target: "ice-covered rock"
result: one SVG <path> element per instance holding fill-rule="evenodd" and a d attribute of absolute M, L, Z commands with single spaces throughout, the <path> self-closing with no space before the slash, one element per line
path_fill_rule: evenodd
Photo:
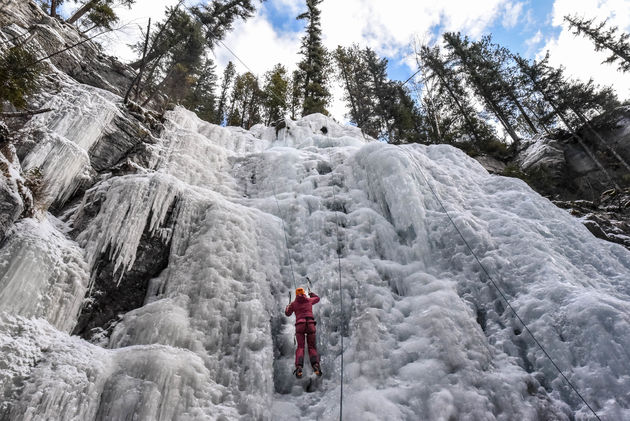
<path fill-rule="evenodd" d="M 15 315 L 44 318 L 57 328 L 68 333 L 74 326 L 88 286 L 89 277 L 83 251 L 77 244 L 67 239 L 54 224 L 60 223 L 50 216 L 46 220 L 25 219 L 17 223 L 10 231 L 0 251 L 0 309 Z"/>
<path fill-rule="evenodd" d="M 251 132 L 207 124 L 180 107 L 167 114 L 164 133 L 152 149 L 147 168 L 133 175 L 106 177 L 88 191 L 67 226 L 85 251 L 86 269 L 98 276 L 104 266 L 112 268 L 98 281 L 125 291 L 119 276 L 149 262 L 142 256 L 155 238 L 167 254 L 165 267 L 148 280 L 143 301 L 111 317 L 92 345 L 36 320 L 5 317 L 0 333 L 12 362 L 3 387 L 9 419 L 47 418 L 53 406 L 67 408 L 60 419 L 296 419 L 336 419 L 339 411 L 341 334 L 345 341 L 344 419 L 412 420 L 422 413 L 426 419 L 589 419 L 593 417 L 510 311 L 491 281 L 496 282 L 539 341 L 602 419 L 622 419 L 630 415 L 628 354 L 630 333 L 630 254 L 625 248 L 596 239 L 580 222 L 517 180 L 491 175 L 477 162 L 450 146 L 391 146 L 365 138 L 357 131 L 316 115 L 277 129 L 257 126 Z M 318 321 L 318 342 L 325 374 L 318 386 L 295 381 L 291 374 L 294 348 L 291 321 L 283 315 L 288 290 L 293 289 L 293 275 L 300 286 L 308 275 L 322 300 L 315 308 Z M 458 233 L 458 229 L 492 276 L 490 281 Z M 17 314 L 53 319 L 30 308 Z M 34 367 L 23 353 L 30 349 L 38 362 Z M 341 252 L 341 292 L 336 253 Z M 16 260 L 3 248 L 8 263 Z M 56 264 L 63 273 L 68 264 Z M 346 305 L 340 309 L 340 292 Z"/>
<path fill-rule="evenodd" d="M 20 193 L 26 194 L 27 189 L 24 188 L 24 181 L 20 170 L 20 166 L 13 145 L 11 145 L 7 139 L 3 141 L 2 136 L 3 126 L 0 121 L 0 242 L 2 240 L 9 229 L 23 212 L 25 208 L 24 200 Z"/>
<path fill-rule="evenodd" d="M 160 138 L 120 105 L 119 86 L 84 86 L 60 72 L 56 75 L 60 90 L 40 96 L 41 105 L 52 104 L 55 112 L 32 119 L 22 130 L 21 155 L 25 169 L 42 169 L 45 199 L 36 219 L 21 220 L 0 247 L 0 414 L 2 420 L 251 420 L 338 419 L 339 413 L 341 354 L 344 358 L 344 420 L 486 419 L 491 420 L 586 420 L 595 418 L 547 357 L 551 356 L 602 420 L 630 419 L 630 285 L 630 251 L 596 238 L 577 220 L 517 180 L 491 175 L 477 162 L 451 146 L 389 145 L 364 137 L 358 128 L 343 126 L 320 114 L 271 127 L 255 126 L 250 130 L 213 126 L 180 107 L 166 114 Z M 321 299 L 315 310 L 324 378 L 298 381 L 293 377 L 293 320 L 283 316 L 289 290 L 304 284 L 307 275 Z M 56 20 L 36 35 L 45 50 L 73 40 Z M 83 74 L 80 49 L 53 60 L 49 65 L 76 75 Z M 0 25 L 6 25 L 8 9 L 26 21 L 48 17 L 13 0 L 0 11 Z M 500 295 L 503 293 L 546 351 L 545 355 Z M 91 343 L 67 332 L 91 330 Z M 130 161 L 129 153 L 143 143 L 142 158 Z M 2 27 L 2 38 L 21 29 Z M 85 57 L 96 57 L 88 44 Z M 80 306 L 85 321 L 76 322 Z"/>
<path fill-rule="evenodd" d="M 29 39 L 29 47 L 33 48 L 42 57 L 52 56 L 46 62 L 78 81 L 123 96 L 135 75 L 131 69 L 119 62 L 116 58 L 103 55 L 100 46 L 92 42 L 86 42 L 87 35 L 82 34 L 79 30 L 61 20 L 48 16 L 34 0 L 3 0 L 0 10 L 0 40 L 4 47 L 9 46 L 14 38 L 21 40 Z"/>
<path fill-rule="evenodd" d="M 517 161 L 520 167 L 525 171 L 540 168 L 554 172 L 562 169 L 565 165 L 564 147 L 556 140 L 541 136 L 536 138 L 525 141 L 517 157 Z"/>

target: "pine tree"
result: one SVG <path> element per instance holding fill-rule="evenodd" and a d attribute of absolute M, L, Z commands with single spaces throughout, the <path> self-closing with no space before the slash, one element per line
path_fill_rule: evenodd
<path fill-rule="evenodd" d="M 82 31 L 82 33 L 86 33 L 96 28 L 112 29 L 112 26 L 120 20 L 110 5 L 105 3 L 101 3 L 96 6 L 91 10 L 86 19 L 88 28 Z"/>
<path fill-rule="evenodd" d="M 484 36 L 482 39 L 474 44 L 478 52 L 477 58 L 481 61 L 481 66 L 490 89 L 500 93 L 502 105 L 507 109 L 507 114 L 513 118 L 511 124 L 532 136 L 537 135 L 540 131 L 532 119 L 527 109 L 527 98 L 524 93 L 524 86 L 520 83 L 523 80 L 518 77 L 518 67 L 514 62 L 512 58 L 512 54 L 505 48 L 492 43 L 490 36 Z"/>
<path fill-rule="evenodd" d="M 265 84 L 263 89 L 265 124 L 269 126 L 283 118 L 286 114 L 289 106 L 288 102 L 289 86 L 288 71 L 280 64 L 276 64 L 273 69 L 265 74 Z"/>
<path fill-rule="evenodd" d="M 58 17 L 58 12 L 57 14 L 58 9 L 64 2 L 64 0 L 39 0 L 38 2 L 41 6 L 44 11 L 52 17 Z"/>
<path fill-rule="evenodd" d="M 224 70 L 223 76 L 221 84 L 221 93 L 219 99 L 219 103 L 217 109 L 216 118 L 214 122 L 217 124 L 223 124 L 227 117 L 226 114 L 226 108 L 229 90 L 232 84 L 234 78 L 236 74 L 236 70 L 234 64 L 230 61 Z"/>
<path fill-rule="evenodd" d="M 50 16 L 55 17 L 57 16 L 57 8 L 59 5 L 59 0 L 51 0 L 50 7 Z"/>
<path fill-rule="evenodd" d="M 365 48 L 362 53 L 370 83 L 370 94 L 373 99 L 375 114 L 380 121 L 381 125 L 379 137 L 385 138 L 390 141 L 393 140 L 392 113 L 395 99 L 395 95 L 388 83 L 387 71 L 388 61 L 386 58 L 380 58 L 371 48 Z"/>
<path fill-rule="evenodd" d="M 330 100 L 330 93 L 327 87 L 328 54 L 322 42 L 321 17 L 321 12 L 317 7 L 324 0 L 306 0 L 308 11 L 298 16 L 297 19 L 307 21 L 306 33 L 302 40 L 301 51 L 303 58 L 298 67 L 302 74 L 303 105 L 302 114 L 303 116 L 315 113 L 320 113 L 328 115 L 326 108 Z"/>
<path fill-rule="evenodd" d="M 420 60 L 428 70 L 427 79 L 428 83 L 436 83 L 437 98 L 441 99 L 440 103 L 435 102 L 443 117 L 442 124 L 441 142 L 459 144 L 467 138 L 471 140 L 471 146 L 477 151 L 481 150 L 487 145 L 496 140 L 494 131 L 485 120 L 480 117 L 471 102 L 470 97 L 464 86 L 463 78 L 454 67 L 452 63 L 448 63 L 442 56 L 438 47 L 430 47 L 425 45 L 420 48 Z"/>
<path fill-rule="evenodd" d="M 104 9 L 102 7 L 107 6 L 111 12 L 115 17 L 115 15 L 111 7 L 115 3 L 114 0 L 88 0 L 66 21 L 70 24 L 73 24 L 83 17 L 86 14 L 93 11 L 95 9 L 101 8 L 101 14 Z M 130 8 L 135 2 L 135 0 L 118 0 L 115 5 L 124 5 Z M 61 3 L 58 0 L 57 3 Z M 52 3 L 56 2 L 53 0 Z"/>
<path fill-rule="evenodd" d="M 217 42 L 224 38 L 227 32 L 231 30 L 235 21 L 239 19 L 246 19 L 252 16 L 255 10 L 252 0 L 216 0 L 211 3 L 193 7 L 191 11 L 192 17 L 201 24 L 206 43 L 208 48 L 214 48 Z M 182 14 L 189 14 L 181 9 L 184 0 L 180 0 L 175 7 L 167 8 L 167 18 L 155 36 L 145 61 L 150 62 L 160 57 L 167 50 L 186 40 L 186 34 L 176 31 L 174 32 L 168 29 L 179 25 L 172 22 L 173 19 L 181 18 Z M 132 68 L 137 69 L 142 65 L 142 59 L 129 64 Z"/>
<path fill-rule="evenodd" d="M 608 64 L 617 63 L 619 71 L 626 72 L 630 71 L 630 34 L 626 33 L 617 34 L 619 28 L 615 27 L 605 30 L 607 20 L 600 23 L 595 23 L 595 19 L 581 19 L 576 16 L 572 16 L 566 15 L 564 19 L 574 31 L 575 35 L 583 35 L 590 39 L 594 42 L 596 51 L 608 50 L 613 53 L 603 62 Z"/>
<path fill-rule="evenodd" d="M 295 70 L 292 75 L 291 79 L 290 84 L 289 112 L 290 118 L 294 120 L 298 118 L 299 113 L 302 109 L 303 97 L 303 73 L 298 70 Z"/>
<path fill-rule="evenodd" d="M 225 36 L 233 27 L 234 22 L 239 19 L 246 20 L 253 16 L 256 9 L 253 0 L 215 0 L 192 9 L 193 15 L 201 22 L 205 29 L 207 42 L 209 47 L 213 48 L 218 40 L 222 40 Z"/>
<path fill-rule="evenodd" d="M 207 58 L 199 71 L 192 89 L 187 97 L 183 100 L 183 105 L 197 114 L 202 119 L 214 123 L 217 119 L 216 98 L 215 91 L 217 83 L 217 77 L 215 72 L 216 66 L 211 58 Z"/>
<path fill-rule="evenodd" d="M 15 46 L 0 54 L 0 104 L 7 101 L 18 109 L 24 109 L 27 105 L 27 97 L 35 92 L 38 88 L 38 79 L 43 69 L 38 65 L 33 66 L 32 63 L 36 61 L 37 57 L 33 54 L 21 46 Z"/>
<path fill-rule="evenodd" d="M 505 104 L 505 97 L 500 86 L 496 86 L 497 84 L 496 75 L 487 64 L 488 60 L 484 57 L 484 50 L 480 48 L 481 44 L 471 44 L 467 37 L 463 37 L 458 33 L 444 33 L 444 40 L 450 52 L 451 59 L 460 66 L 468 81 L 487 108 L 497 119 L 501 123 L 508 134 L 514 142 L 519 142 L 519 137 L 514 126 L 514 122 L 515 118 L 513 110 Z"/>
<path fill-rule="evenodd" d="M 228 125 L 233 126 L 239 126 L 248 129 L 254 125 L 262 122 L 261 112 L 261 108 L 263 100 L 263 95 L 256 77 L 252 73 L 248 72 L 236 77 L 232 94 L 231 108 L 228 118 Z"/>
<path fill-rule="evenodd" d="M 138 97 L 148 86 L 150 90 L 142 105 L 146 105 L 152 101 L 157 94 L 161 93 L 174 102 L 180 102 L 189 95 L 191 89 L 195 82 L 197 73 L 203 61 L 203 56 L 205 49 L 205 42 L 204 35 L 201 25 L 197 22 L 187 13 L 181 10 L 172 9 L 167 12 L 169 16 L 165 22 L 158 25 L 158 32 L 153 34 L 154 51 L 160 52 L 149 65 L 149 71 L 143 86 L 141 83 L 137 93 Z M 138 44 L 138 49 L 142 48 Z"/>
<path fill-rule="evenodd" d="M 389 81 L 389 89 L 394 99 L 391 111 L 392 123 L 391 127 L 392 131 L 392 137 L 389 142 L 396 143 L 422 143 L 426 137 L 426 127 L 423 123 L 423 119 L 421 113 L 406 87 L 399 82 Z"/>
<path fill-rule="evenodd" d="M 348 48 L 338 47 L 333 55 L 338 67 L 338 71 L 344 87 L 344 96 L 350 107 L 350 121 L 362 129 L 364 133 L 375 138 L 380 137 L 380 122 L 375 110 L 375 99 L 371 93 L 370 82 L 370 77 L 364 57 L 363 51 L 356 44 Z"/>
<path fill-rule="evenodd" d="M 352 59 L 350 55 L 350 49 L 347 50 L 340 46 L 339 45 L 333 54 L 333 57 L 336 61 L 339 72 L 345 91 L 345 99 L 350 103 L 350 115 L 351 121 L 361 127 L 362 120 L 358 110 L 356 85 L 353 76 L 354 76 Z"/>
<path fill-rule="evenodd" d="M 418 46 L 416 46 L 416 61 L 417 65 L 420 70 L 420 82 L 415 80 L 411 81 L 417 94 L 417 96 L 420 100 L 420 110 L 423 121 L 423 131 L 426 137 L 424 144 L 429 144 L 450 143 L 450 139 L 443 137 L 443 133 L 446 129 L 443 124 L 447 121 L 441 112 L 443 102 L 437 94 L 437 88 L 438 84 L 433 80 L 430 79 L 430 74 L 427 69 L 423 64 L 418 53 Z"/>

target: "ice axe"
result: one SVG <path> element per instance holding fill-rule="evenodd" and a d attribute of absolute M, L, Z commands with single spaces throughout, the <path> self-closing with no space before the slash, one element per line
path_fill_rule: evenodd
<path fill-rule="evenodd" d="M 308 286 L 308 290 L 310 296 L 311 293 L 311 289 L 312 285 L 310 278 L 307 276 L 306 278 Z"/>

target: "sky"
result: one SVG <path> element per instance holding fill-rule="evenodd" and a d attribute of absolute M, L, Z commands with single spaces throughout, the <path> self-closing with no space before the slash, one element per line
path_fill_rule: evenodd
<path fill-rule="evenodd" d="M 565 66 L 569 76 L 586 80 L 593 77 L 599 84 L 613 85 L 621 99 L 630 99 L 630 78 L 618 72 L 615 66 L 600 64 L 608 56 L 602 52 L 596 53 L 590 41 L 573 35 L 563 23 L 563 16 L 568 14 L 605 19 L 625 32 L 630 32 L 630 0 L 342 0 L 324 0 L 321 6 L 324 43 L 330 49 L 355 43 L 373 48 L 380 56 L 389 58 L 389 78 L 404 81 L 417 70 L 413 49 L 415 43 L 435 42 L 444 31 L 459 31 L 474 39 L 490 33 L 496 42 L 528 58 L 538 58 L 550 51 L 552 64 Z M 303 21 L 297 21 L 294 17 L 306 10 L 305 0 L 268 0 L 259 5 L 257 15 L 245 22 L 239 22 L 223 42 L 244 62 L 240 63 L 222 44 L 213 51 L 220 73 L 230 59 L 234 61 L 240 74 L 249 70 L 261 75 L 279 62 L 292 70 L 300 59 L 299 50 L 304 27 Z M 107 39 L 107 50 L 122 60 L 134 60 L 135 56 L 128 45 L 139 40 L 139 27 L 145 27 L 149 16 L 155 21 L 163 19 L 165 7 L 176 4 L 178 0 L 138 0 L 132 9 L 119 8 L 118 13 L 126 29 Z M 332 89 L 335 98 L 328 109 L 337 120 L 344 121 L 347 110 L 341 98 L 343 89 L 333 82 Z M 67 2 L 65 13 L 69 13 L 76 5 Z M 187 0 L 189 6 L 200 0 Z"/>

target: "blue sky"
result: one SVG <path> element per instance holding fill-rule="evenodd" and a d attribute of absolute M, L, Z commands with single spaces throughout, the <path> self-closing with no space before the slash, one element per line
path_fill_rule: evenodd
<path fill-rule="evenodd" d="M 514 26 L 508 26 L 513 22 L 505 22 L 499 16 L 491 25 L 487 27 L 485 33 L 491 33 L 496 42 L 509 48 L 513 51 L 533 59 L 537 52 L 538 45 L 527 44 L 527 40 L 534 40 L 539 32 L 542 37 L 538 43 L 542 42 L 545 37 L 555 37 L 561 32 L 561 28 L 552 26 L 551 19 L 553 8 L 553 1 L 533 0 L 526 2 L 521 1 L 524 13 L 514 21 Z M 302 33 L 305 22 L 297 20 L 292 10 L 279 3 L 273 2 L 263 3 L 261 12 L 278 32 L 287 33 Z M 390 63 L 389 70 L 390 79 L 405 80 L 417 70 L 402 62 L 400 56 L 389 56 Z M 432 33 L 436 36 L 443 30 L 443 26 L 435 25 L 432 29 Z"/>
<path fill-rule="evenodd" d="M 325 0 L 321 5 L 324 42 L 330 50 L 339 45 L 348 46 L 354 43 L 373 48 L 380 55 L 389 59 L 389 74 L 392 79 L 405 80 L 416 71 L 413 49 L 414 41 L 435 42 L 442 31 L 459 31 L 475 39 L 485 34 L 492 34 L 493 40 L 531 59 L 550 51 L 552 64 L 565 66 L 569 76 L 583 79 L 594 78 L 598 83 L 615 85 L 622 100 L 630 97 L 630 79 L 618 73 L 614 67 L 600 65 L 606 55 L 595 53 L 590 42 L 572 35 L 562 23 L 562 15 L 576 14 L 604 19 L 630 33 L 630 0 L 332 0 Z M 255 73 L 261 75 L 279 62 L 292 70 L 300 59 L 299 49 L 304 23 L 295 19 L 297 15 L 306 10 L 305 0 L 266 0 L 259 9 L 257 15 L 246 22 L 239 22 L 224 41 Z M 138 26 L 145 26 L 149 16 L 156 20 L 162 20 L 165 6 L 176 4 L 177 0 L 138 0 L 131 10 L 119 9 L 122 23 L 133 22 L 132 29 L 124 33 L 118 33 L 109 41 L 108 50 L 124 60 L 131 60 L 135 57 L 127 46 L 139 38 Z M 341 98 L 341 87 L 333 84 L 332 88 L 335 98 L 329 109 L 336 118 L 342 120 L 346 110 Z M 237 62 L 227 50 L 220 46 L 213 52 L 220 71 L 231 60 Z M 235 63 L 239 72 L 248 71 L 242 64 Z M 189 4 L 201 0 L 188 0 Z"/>

